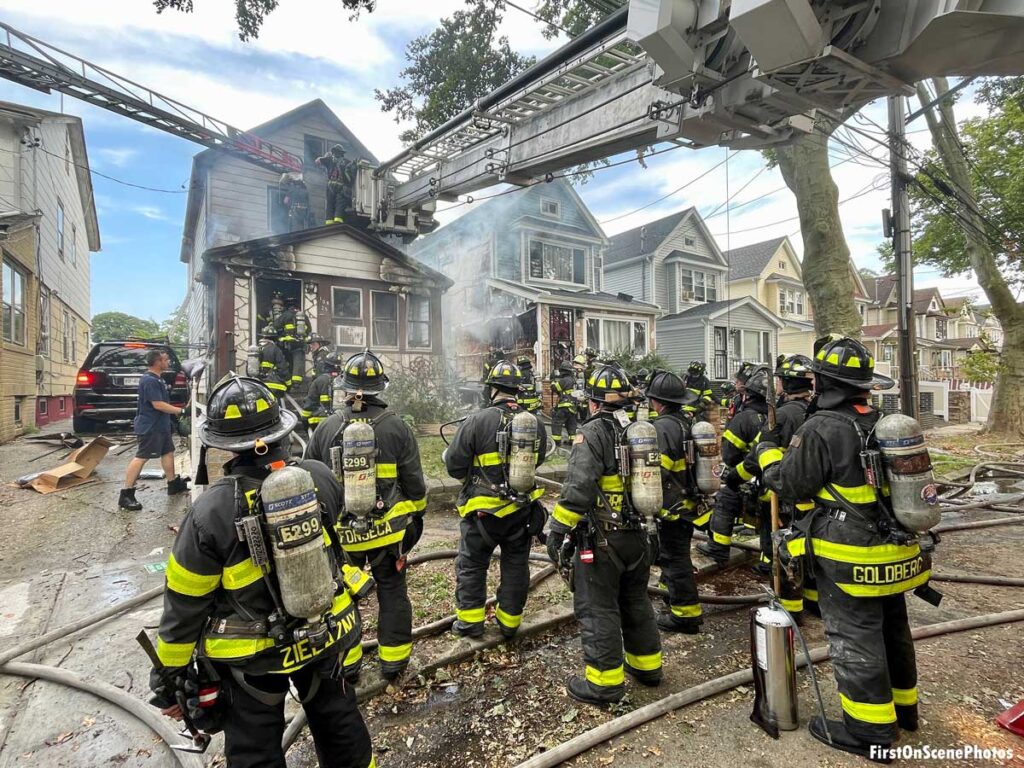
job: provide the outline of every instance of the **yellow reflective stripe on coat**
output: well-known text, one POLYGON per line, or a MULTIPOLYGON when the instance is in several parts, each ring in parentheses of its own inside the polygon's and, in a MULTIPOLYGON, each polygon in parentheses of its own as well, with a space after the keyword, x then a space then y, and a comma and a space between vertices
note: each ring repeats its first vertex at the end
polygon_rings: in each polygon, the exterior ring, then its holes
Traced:
POLYGON ((694 618, 702 616, 702 608, 699 603, 692 605, 672 605, 670 608, 673 615, 680 618, 694 618))
POLYGON ((624 684, 624 667, 621 665, 610 670, 602 671, 588 665, 586 668, 586 679, 591 683, 598 686, 607 687, 622 685, 624 684))
MULTIPOLYGON (((884 544, 868 546, 861 546, 837 543, 821 539, 813 538, 812 543, 814 555, 843 563, 877 565, 900 562, 920 556, 920 547, 916 544, 908 545, 884 544)), ((793 556, 806 555, 806 539, 802 537, 788 542, 788 549, 793 556)))
POLYGON ((770 466, 782 460, 784 455, 783 451, 778 448, 771 448, 762 451, 758 456, 758 464, 762 470, 766 469, 770 466))
POLYGON ((229 660, 248 658, 268 649, 273 648, 275 644, 271 638, 257 638, 235 639, 218 638, 207 636, 204 641, 204 654, 212 659, 229 660))
POLYGON ((465 504, 457 506, 460 516, 464 517, 474 512, 483 511, 495 517, 504 517, 512 514, 523 508, 526 503, 536 501, 544 495, 546 489, 536 488, 526 498, 525 502, 518 499, 511 500, 494 496, 475 496, 467 500, 465 504))
POLYGON ((884 597, 909 591, 925 584, 930 580, 931 570, 925 570, 911 578, 883 584, 849 583, 836 583, 844 592, 855 597, 884 597))
POLYGON ((699 527, 705 525, 710 521, 713 511, 710 507, 705 513, 695 518, 692 523, 695 527, 699 527))
POLYGON ((163 665, 169 667, 178 667, 187 665, 191 660, 196 644, 195 642, 183 643, 172 643, 164 641, 162 638, 158 637, 156 647, 157 655, 163 665))
POLYGON ((738 475, 744 482, 748 482, 755 476, 747 470, 742 462, 737 464, 735 468, 738 475))
POLYGON ((495 616, 499 623, 507 628, 512 629, 518 628, 521 624, 523 619, 523 614, 514 615, 504 612, 499 605, 495 610, 495 616))
POLYGON ((897 706, 912 706, 918 704, 918 689, 915 687, 910 689, 900 689, 894 688, 892 689, 894 704, 897 706))
POLYGON ((687 469, 687 463, 685 457, 677 460, 674 460, 665 454, 660 454, 660 463, 662 468, 670 472, 681 472, 687 469))
POLYGON ((552 511, 552 518, 558 522, 571 528, 577 526, 584 516, 568 509, 560 503, 556 503, 552 511))
POLYGON ((660 651, 653 654, 643 655, 636 655, 626 652, 625 657, 626 664, 636 671, 652 671, 661 669, 662 665, 662 654, 660 651))
POLYGON ((393 479, 398 477, 397 464, 395 463, 378 463, 376 466, 376 474, 378 479, 393 479))
POLYGON ((463 609, 457 609, 456 616, 459 621, 470 624, 475 623, 480 623, 484 621, 486 617, 486 610, 484 606, 479 608, 463 609))
POLYGON ((405 660, 410 657, 412 648, 412 642, 400 645, 392 646, 378 645, 378 655, 381 661, 386 662, 397 662, 405 660))
POLYGON ((616 474, 617 475, 605 475, 600 477, 598 483, 600 489, 605 491, 616 492, 620 492, 625 490, 623 478, 616 474))
POLYGON ((746 451, 749 449, 749 445, 729 429, 726 429, 722 434, 722 438, 725 439, 741 451, 746 451))
POLYGON ((896 722, 896 714, 893 700, 880 704, 857 702, 852 700, 840 693, 841 704, 844 711, 856 720, 871 724, 884 725, 896 722))
POLYGON ((802 591, 804 601, 808 601, 819 602, 818 590, 805 588, 802 591))
POLYGON ((179 564, 172 553, 169 557, 166 569, 166 578, 167 588, 179 594, 194 597, 202 597, 215 591, 221 583, 221 573, 207 575, 193 572, 179 564))
MULTIPOLYGON (((853 504, 869 504, 877 501, 877 496, 875 488, 869 485, 865 485, 849 487, 833 485, 835 488, 845 500, 853 504)), ((823 488, 816 494, 819 499, 836 502, 836 499, 827 488, 823 488)))
POLYGON ((234 565, 225 567, 222 573, 222 583, 225 589, 230 590, 236 590, 241 589, 254 583, 262 578, 262 570, 249 558, 246 559, 234 565))
POLYGON ((480 454, 473 457, 473 466, 481 467, 486 466, 498 466, 503 463, 500 454, 496 452, 490 452, 492 453, 480 454))

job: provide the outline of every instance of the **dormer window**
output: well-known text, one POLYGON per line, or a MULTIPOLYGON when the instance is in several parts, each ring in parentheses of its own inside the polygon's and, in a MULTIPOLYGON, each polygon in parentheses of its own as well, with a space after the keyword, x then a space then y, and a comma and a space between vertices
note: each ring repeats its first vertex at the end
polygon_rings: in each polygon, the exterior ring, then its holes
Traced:
POLYGON ((542 215, 554 218, 560 218, 560 204, 558 201, 542 198, 540 202, 542 215))

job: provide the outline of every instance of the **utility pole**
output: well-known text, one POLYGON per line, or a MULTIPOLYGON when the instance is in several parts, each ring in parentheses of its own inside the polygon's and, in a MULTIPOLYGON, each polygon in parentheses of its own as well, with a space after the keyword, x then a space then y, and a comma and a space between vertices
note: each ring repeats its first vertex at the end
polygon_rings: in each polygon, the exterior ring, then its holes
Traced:
POLYGON ((892 207, 891 231, 896 267, 898 351, 901 410, 906 415, 916 418, 919 405, 915 346, 916 332, 913 305, 913 272, 909 201, 907 189, 907 153, 904 103, 903 96, 888 96, 889 139, 892 207))

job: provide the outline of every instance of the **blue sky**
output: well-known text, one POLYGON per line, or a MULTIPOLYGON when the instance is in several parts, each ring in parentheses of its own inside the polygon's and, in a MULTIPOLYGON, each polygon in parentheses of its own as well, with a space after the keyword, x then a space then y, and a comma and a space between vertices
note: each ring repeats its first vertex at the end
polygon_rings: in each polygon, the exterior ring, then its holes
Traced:
MULTIPOLYGON (((398 126, 378 109, 372 91, 395 85, 407 41, 433 28, 440 17, 461 6, 460 0, 382 0, 376 12, 352 23, 338 0, 286 0, 269 16, 259 41, 243 45, 236 37, 231 0, 198 0, 196 14, 155 13, 145 0, 107 0, 98 4, 77 0, 5 0, 4 22, 244 129, 311 99, 321 97, 380 159, 399 152, 398 126)), ((185 295, 185 270, 178 258, 191 158, 201 147, 57 94, 47 95, 0 80, 0 99, 78 114, 83 118, 92 169, 120 180, 170 192, 140 190, 94 175, 103 249, 92 256, 92 312, 115 310, 162 321, 185 295)), ((578 190, 610 235, 694 204, 706 215, 725 201, 727 186, 734 198, 728 216, 723 208, 708 223, 723 249, 788 234, 801 251, 794 199, 785 189, 733 210, 738 205, 784 187, 778 170, 765 170, 759 152, 730 153, 729 162, 664 201, 637 211, 723 161, 727 153, 721 147, 695 151, 679 149, 648 160, 646 170, 633 163, 601 172, 578 190)), ((836 146, 833 161, 841 199, 862 193, 841 207, 846 233, 857 265, 877 267, 874 249, 881 240, 880 209, 889 205, 885 168, 836 146)), ((558 43, 542 39, 537 22, 509 7, 501 31, 520 52, 542 55, 558 43)), ((933 269, 917 274, 918 285, 938 284, 950 296, 973 289, 973 278, 941 279, 933 269)), ((860 128, 879 133, 869 120, 885 125, 884 104, 871 105, 860 128)), ((885 150, 861 136, 861 143, 884 163, 885 150)), ((469 209, 463 206, 438 216, 444 223, 469 209)), ((919 146, 926 146, 927 133, 911 136, 919 146)), ((969 115, 972 105, 964 99, 961 113, 969 115)))

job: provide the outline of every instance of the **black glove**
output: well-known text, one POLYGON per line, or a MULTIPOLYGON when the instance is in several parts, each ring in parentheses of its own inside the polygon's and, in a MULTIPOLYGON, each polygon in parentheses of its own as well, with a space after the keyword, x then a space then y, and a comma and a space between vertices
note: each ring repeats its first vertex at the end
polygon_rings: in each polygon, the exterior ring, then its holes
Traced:
POLYGON ((568 532, 552 526, 547 533, 546 547, 549 558, 555 566, 560 566, 561 551, 568 532))
POLYGON ((185 690, 188 668, 183 666, 181 667, 165 667, 152 669, 150 673, 149 684, 154 694, 149 703, 161 709, 165 709, 177 704, 176 693, 185 690))
POLYGON ((408 523, 404 535, 402 545, 402 551, 408 554, 422 536, 424 527, 423 514, 412 514, 408 523))
POLYGON ((730 489, 738 492, 743 481, 739 474, 735 468, 729 468, 724 474, 721 481, 730 489))
POLYGON ((778 424, 773 427, 769 427, 765 426, 761 431, 758 445, 770 444, 779 447, 782 443, 781 433, 778 424))

